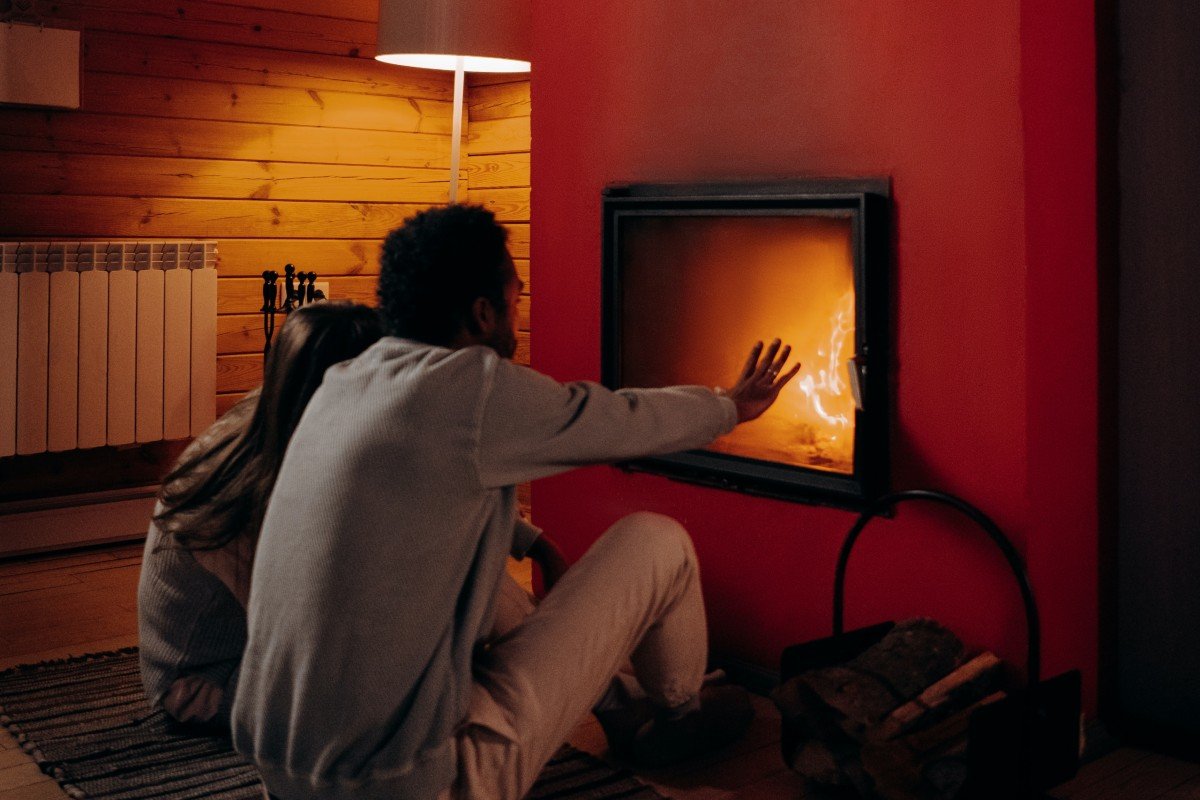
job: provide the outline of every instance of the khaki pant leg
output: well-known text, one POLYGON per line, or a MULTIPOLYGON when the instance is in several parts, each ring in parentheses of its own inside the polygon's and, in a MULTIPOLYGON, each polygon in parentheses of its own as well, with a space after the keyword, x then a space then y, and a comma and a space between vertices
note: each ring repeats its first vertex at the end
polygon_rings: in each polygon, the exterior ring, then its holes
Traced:
POLYGON ((702 683, 707 653, 707 633, 695 554, 686 531, 675 521, 657 514, 639 513, 620 520, 577 562, 521 625, 496 641, 477 665, 470 712, 457 740, 459 775, 454 791, 457 798, 519 800, 529 791, 540 771, 610 685, 613 677, 629 659, 646 693, 663 706, 676 706, 695 697, 702 683))
POLYGON ((535 601, 507 572, 502 578, 497 591, 495 615, 488 641, 495 641, 509 634, 521 624, 535 609, 535 601))

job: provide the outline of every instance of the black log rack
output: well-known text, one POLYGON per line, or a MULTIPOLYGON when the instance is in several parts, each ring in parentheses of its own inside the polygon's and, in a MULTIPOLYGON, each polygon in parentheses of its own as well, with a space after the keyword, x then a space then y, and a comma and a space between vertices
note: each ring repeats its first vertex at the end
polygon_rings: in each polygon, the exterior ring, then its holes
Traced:
MULTIPOLYGON (((917 489, 893 493, 877 499, 862 512, 844 540, 835 569, 832 637, 786 647, 782 659, 781 677, 785 681, 805 671, 844 663, 883 639, 895 623, 885 622, 849 631, 844 630, 844 602, 846 571, 853 547, 867 525, 881 516, 890 516, 898 505, 914 502, 932 503, 960 512, 988 537, 1001 553, 1019 589, 1025 614, 1027 649, 1024 686, 1016 688, 1007 699, 978 709, 970 718, 967 749, 968 780, 958 797, 964 800, 1043 800, 1047 789, 1073 777, 1078 767, 1081 678, 1079 670, 1072 670, 1044 681, 1041 676, 1041 628, 1034 594, 1021 557, 1009 539, 987 515, 963 499, 940 491, 917 489)), ((785 721, 781 745, 785 754, 794 746, 797 735, 785 721)))

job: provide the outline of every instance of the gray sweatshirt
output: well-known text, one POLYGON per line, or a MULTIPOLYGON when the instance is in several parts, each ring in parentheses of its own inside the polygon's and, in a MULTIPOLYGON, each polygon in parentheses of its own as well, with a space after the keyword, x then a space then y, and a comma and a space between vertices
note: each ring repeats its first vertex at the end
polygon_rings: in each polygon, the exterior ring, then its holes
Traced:
POLYGON ((269 791, 285 799, 432 798, 452 783, 456 769, 452 738, 468 707, 473 647, 490 628, 496 592, 513 539, 517 484, 583 465, 700 447, 733 428, 737 418, 733 402, 701 386, 612 392, 592 383, 561 384, 479 347, 452 350, 386 337, 353 361, 330 368, 292 437, 263 525, 251 581, 248 642, 233 714, 234 744, 258 764, 269 791))

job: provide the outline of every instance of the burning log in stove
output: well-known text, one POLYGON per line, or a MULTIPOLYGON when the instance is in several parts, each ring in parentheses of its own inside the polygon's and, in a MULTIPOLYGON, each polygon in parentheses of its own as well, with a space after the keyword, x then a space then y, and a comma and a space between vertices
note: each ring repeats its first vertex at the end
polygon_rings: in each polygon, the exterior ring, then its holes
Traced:
POLYGON ((792 678, 778 688, 774 698, 791 730, 790 753, 784 754, 792 768, 818 784, 855 789, 860 797, 899 800, 955 797, 967 778, 966 753, 968 718, 978 707, 1003 698, 1001 661, 990 652, 968 657, 962 644, 952 633, 932 620, 918 619, 898 623, 880 641, 841 665, 810 670, 792 678))

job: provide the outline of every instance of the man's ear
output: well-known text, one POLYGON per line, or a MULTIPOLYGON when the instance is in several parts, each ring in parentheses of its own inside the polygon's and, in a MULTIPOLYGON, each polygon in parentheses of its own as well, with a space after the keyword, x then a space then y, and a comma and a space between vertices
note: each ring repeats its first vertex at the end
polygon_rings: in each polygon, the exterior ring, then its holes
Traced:
POLYGON ((474 334, 486 337, 493 333, 497 324, 497 315, 494 307, 490 300, 484 297, 477 297, 471 306, 471 317, 470 321, 474 334))

